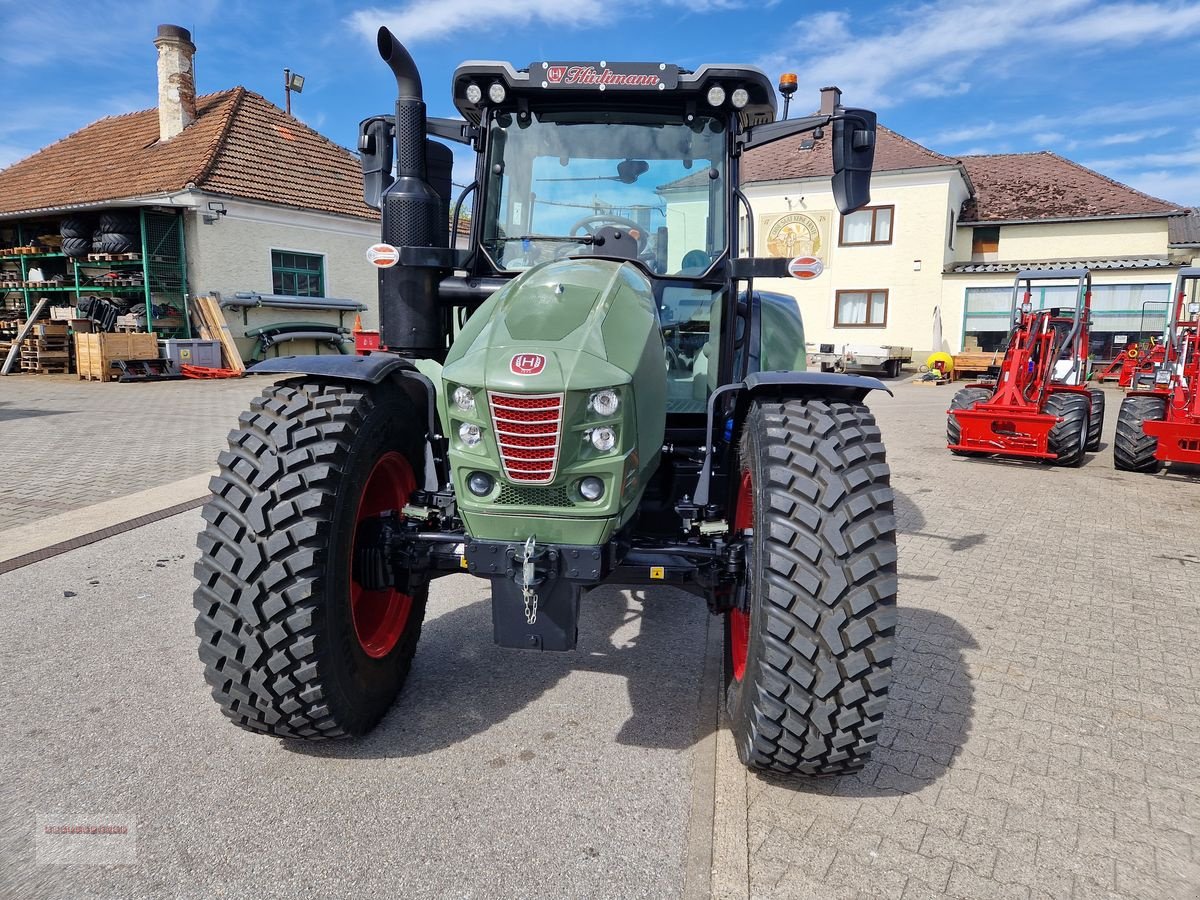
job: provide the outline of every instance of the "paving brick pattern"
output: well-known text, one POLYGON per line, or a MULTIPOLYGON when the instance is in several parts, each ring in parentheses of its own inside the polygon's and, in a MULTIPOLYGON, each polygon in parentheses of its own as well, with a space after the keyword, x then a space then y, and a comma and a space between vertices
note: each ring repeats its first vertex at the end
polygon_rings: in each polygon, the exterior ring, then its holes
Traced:
POLYGON ((899 385, 896 398, 873 400, 893 465, 900 548, 900 621, 893 698, 881 748, 866 769, 855 777, 803 785, 754 776, 748 780, 749 894, 756 897, 1111 897, 1200 897, 1200 539, 1200 476, 1149 476, 1115 472, 1110 445, 1120 393, 1109 390, 1104 447, 1077 470, 952 457, 944 445, 944 414, 952 389, 899 385))
POLYGON ((263 378, 130 384, 81 382, 74 376, 23 376, 0 378, 0 461, 4 474, 0 482, 0 531, 215 469, 216 459, 239 413, 268 381, 263 378))

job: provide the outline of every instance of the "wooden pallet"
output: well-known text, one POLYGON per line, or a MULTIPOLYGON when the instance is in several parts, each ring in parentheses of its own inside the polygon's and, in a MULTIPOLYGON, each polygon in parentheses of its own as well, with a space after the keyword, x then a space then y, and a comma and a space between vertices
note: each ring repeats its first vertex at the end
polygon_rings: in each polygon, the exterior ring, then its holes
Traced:
MULTIPOLYGON (((88 261, 107 262, 130 261, 141 261, 142 255, 136 252, 126 252, 124 253, 90 253, 86 256, 88 261)), ((163 258, 159 257, 151 256, 151 260, 158 260, 163 258)))
POLYGON ((202 337, 207 333, 210 337, 205 339, 217 339, 221 344, 225 367, 240 373, 245 371, 245 366, 217 299, 211 296, 199 296, 192 299, 190 306, 193 313, 199 322, 202 337))
POLYGON ((43 252, 40 248, 33 246, 22 246, 0 249, 0 256, 16 256, 37 254, 43 252))

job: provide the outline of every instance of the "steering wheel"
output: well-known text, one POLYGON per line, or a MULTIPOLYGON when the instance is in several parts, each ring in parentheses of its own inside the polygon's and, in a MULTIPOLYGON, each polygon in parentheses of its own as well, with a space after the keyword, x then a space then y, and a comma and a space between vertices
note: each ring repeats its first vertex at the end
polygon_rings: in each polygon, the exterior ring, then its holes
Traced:
POLYGON ((647 247, 648 236, 645 229, 635 221, 619 216, 601 213, 585 216, 572 225, 567 234, 572 236, 581 229, 593 236, 604 225, 611 225, 618 226, 637 235, 637 251, 640 255, 647 247))

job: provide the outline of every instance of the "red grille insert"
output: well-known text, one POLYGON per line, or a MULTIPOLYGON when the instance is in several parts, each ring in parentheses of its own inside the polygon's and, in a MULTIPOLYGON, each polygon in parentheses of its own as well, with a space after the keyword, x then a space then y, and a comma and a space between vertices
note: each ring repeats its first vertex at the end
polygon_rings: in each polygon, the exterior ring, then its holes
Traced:
POLYGON ((552 481, 556 472, 561 429, 563 398, 562 394, 516 395, 488 392, 488 398, 505 474, 510 482, 525 484, 546 484, 552 481))

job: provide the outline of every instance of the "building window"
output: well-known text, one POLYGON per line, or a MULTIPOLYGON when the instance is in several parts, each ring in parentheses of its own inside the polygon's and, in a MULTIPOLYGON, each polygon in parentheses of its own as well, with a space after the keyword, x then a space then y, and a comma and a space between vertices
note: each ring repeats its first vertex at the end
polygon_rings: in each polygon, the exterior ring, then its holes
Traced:
POLYGON ((318 255, 272 250, 271 255, 273 290, 275 294, 309 297, 325 297, 323 267, 323 257, 318 255))
POLYGON ((885 327, 887 322, 888 289, 877 290, 837 291, 835 303, 835 327, 861 327, 872 328, 885 327))
POLYGON ((842 246, 855 245, 890 244, 892 239, 892 226, 894 206, 881 206, 860 209, 841 218, 839 242, 842 246))
POLYGON ((949 224, 947 242, 948 248, 952 250, 955 249, 956 215, 954 211, 950 209, 949 214, 949 224))
POLYGON ((998 226, 978 227, 973 229, 972 248, 973 256, 998 253, 999 246, 999 234, 1000 230, 998 226))

